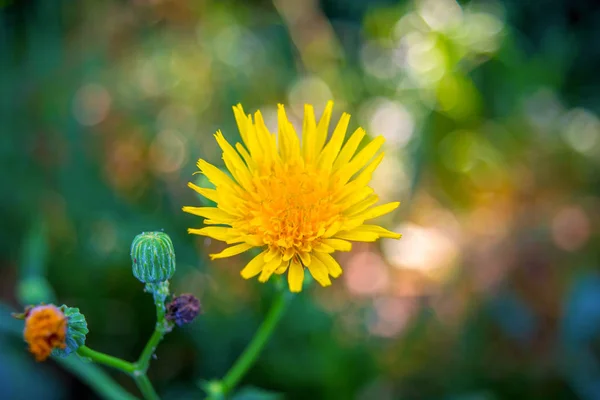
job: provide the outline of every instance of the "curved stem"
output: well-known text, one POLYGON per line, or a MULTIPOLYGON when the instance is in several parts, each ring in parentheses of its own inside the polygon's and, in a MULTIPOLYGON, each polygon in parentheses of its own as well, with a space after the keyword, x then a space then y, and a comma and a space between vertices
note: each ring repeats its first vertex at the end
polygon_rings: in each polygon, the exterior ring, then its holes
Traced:
POLYGON ((103 364, 122 371, 129 374, 133 374, 136 369, 136 365, 116 357, 115 357, 93 350, 86 346, 80 346, 77 351, 77 354, 83 357, 89 358, 96 363, 103 364))
POLYGON ((260 327, 249 344, 241 355, 227 373, 221 382, 221 391, 224 396, 235 388, 235 387, 254 363, 267 342, 284 313, 287 304, 292 294, 281 288, 278 294, 260 327))
POLYGON ((147 400, 160 400, 159 396, 158 396, 146 374, 135 376, 134 374, 134 379, 139 389, 143 396, 147 400))

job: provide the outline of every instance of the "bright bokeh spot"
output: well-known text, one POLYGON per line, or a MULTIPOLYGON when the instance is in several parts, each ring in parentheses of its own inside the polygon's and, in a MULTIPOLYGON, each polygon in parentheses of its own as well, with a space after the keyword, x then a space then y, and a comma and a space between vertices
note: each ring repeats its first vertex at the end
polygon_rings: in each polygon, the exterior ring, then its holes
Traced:
POLYGON ((351 293, 359 295, 373 295, 382 292, 387 286, 389 279, 389 273, 388 268, 381 256, 377 253, 370 251, 362 251, 357 253, 350 258, 345 266, 346 270, 344 277, 346 285, 351 293))
POLYGON ((369 128, 369 132, 373 135, 383 135, 386 139, 387 145, 393 148, 404 147, 411 139, 414 129, 414 122, 413 118, 406 108, 398 102, 393 101, 383 98, 375 100, 367 106, 370 115, 369 128))
POLYGON ((423 271, 432 271, 452 266, 458 254, 458 247, 456 242, 439 229, 421 226, 411 223, 399 225, 396 230, 403 233, 403 238, 395 242, 388 240, 383 240, 382 247, 385 258, 395 267, 400 268, 404 268, 415 269, 423 271))
POLYGON ((392 297, 381 297, 374 301, 375 316, 369 325, 369 330, 371 334, 383 337, 394 337, 401 333, 408 324, 410 318, 417 309, 415 302, 410 299, 404 299, 392 297))
MULTIPOLYGON (((304 110, 304 104, 314 104, 314 109, 319 111, 324 109, 327 102, 333 99, 333 95, 329 86, 322 79, 312 76, 299 79, 289 88, 289 103, 295 115, 303 116, 304 110)), ((321 116, 317 114, 316 117, 318 118, 321 116)), ((301 132, 301 130, 297 130, 297 132, 301 132)))
POLYGON ((582 153, 590 154, 594 151, 598 152, 598 146, 600 143, 600 121, 597 116, 589 111, 582 109, 574 109, 565 115, 563 119, 563 127, 562 134, 565 141, 575 150, 582 153))
POLYGON ((189 106, 183 105, 171 104, 164 107, 157 116, 156 126, 159 131, 168 130, 178 130, 191 135, 196 129, 196 119, 193 111, 189 106))
POLYGON ((418 13, 431 28, 432 30, 443 31, 460 23, 461 22, 462 12, 460 5, 455 0, 421 0, 416 2, 418 13))
POLYGON ((164 130, 158 134, 150 146, 149 161, 149 167, 159 174, 167 174, 176 172, 181 168, 187 159, 186 142, 185 138, 178 132, 173 130, 164 130))
POLYGON ((233 67, 237 67, 241 72, 248 73, 262 61, 264 50, 262 43, 249 30, 237 25, 230 25, 224 27, 216 36, 214 40, 215 46, 215 52, 218 58, 223 62, 233 67))
POLYGON ((93 126, 98 124, 106 118, 110 110, 111 104, 111 96, 105 87, 101 85, 92 83, 83 86, 78 90, 74 98, 73 107, 73 112, 76 119, 79 123, 85 126, 93 126))
POLYGON ((410 179, 401 157, 390 151, 382 161, 378 168, 374 173, 370 185, 379 195, 381 201, 392 201, 405 197, 410 185, 410 179), (394 185, 390 185, 390 182, 399 182, 394 185))
POLYGON ((569 206, 559 210, 552 220, 552 236, 555 244, 560 248, 567 251, 576 251, 583 247, 587 242, 590 236, 591 230, 591 223, 589 217, 581 207, 577 206, 569 206))

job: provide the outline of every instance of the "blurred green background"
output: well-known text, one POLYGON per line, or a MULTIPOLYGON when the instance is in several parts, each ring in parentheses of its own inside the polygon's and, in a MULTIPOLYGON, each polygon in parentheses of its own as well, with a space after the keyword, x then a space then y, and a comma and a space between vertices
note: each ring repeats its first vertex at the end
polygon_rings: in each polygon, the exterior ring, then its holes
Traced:
MULTIPOLYGON (((244 380, 236 399, 423 399, 472 400, 527 399, 600 399, 600 279, 599 268, 600 172, 600 8, 589 0, 421 1, 302 0, 246 1, 172 0, 0 0, 0 301, 0 399, 96 399, 98 395, 53 361, 36 364, 19 335, 23 324, 7 316, 22 303, 53 300, 80 308, 88 319, 90 347, 131 360, 139 354, 155 324, 153 302, 130 272, 129 244, 140 231, 165 230, 174 241, 178 264, 172 284, 175 293, 192 292, 202 300, 204 313, 193 325, 174 331, 159 347, 149 375, 164 399, 203 399, 199 382, 221 377, 248 343, 269 306, 273 288, 238 277, 247 256, 209 262, 207 255, 222 248, 219 243, 185 233, 188 227, 201 227, 201 219, 182 213, 181 206, 203 204, 187 186, 199 157, 221 165, 213 133, 220 128, 231 142, 239 139, 230 107, 240 101, 249 113, 261 108, 270 127, 276 127, 276 103, 286 103, 290 117, 299 122, 305 101, 321 110, 327 100, 335 100, 335 119, 344 111, 352 113, 351 130, 361 124, 371 135, 386 135, 386 156, 371 185, 384 201, 402 200, 400 210, 380 223, 405 235, 402 240, 355 246, 351 253, 338 256, 345 272, 330 288, 312 287, 295 300, 260 359, 244 380)), ((126 375, 109 372, 136 396, 136 387, 126 375)))

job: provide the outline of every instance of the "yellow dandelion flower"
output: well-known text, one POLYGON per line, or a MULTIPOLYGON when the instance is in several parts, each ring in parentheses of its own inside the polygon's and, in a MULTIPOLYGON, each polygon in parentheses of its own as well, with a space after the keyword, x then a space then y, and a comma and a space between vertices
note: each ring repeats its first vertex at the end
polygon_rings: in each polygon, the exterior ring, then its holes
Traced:
POLYGON ((208 199, 216 203, 217 207, 183 207, 183 211, 205 218, 204 223, 210 226, 199 229, 189 229, 188 233, 206 236, 232 245, 219 253, 210 255, 212 259, 234 256, 255 247, 264 250, 246 265, 240 273, 246 279, 259 275, 259 281, 266 282, 273 273, 282 274, 288 271, 289 288, 293 292, 301 292, 305 267, 322 286, 331 286, 330 277, 338 278, 343 270, 331 254, 336 251, 350 251, 353 241, 372 242, 380 238, 400 239, 401 235, 365 222, 390 212, 399 206, 399 202, 376 205, 378 197, 368 185, 372 175, 384 156, 379 150, 385 138, 378 136, 357 152, 359 145, 365 136, 365 131, 360 127, 345 141, 350 115, 344 112, 327 143, 327 139, 333 104, 329 101, 319 122, 316 122, 313 107, 306 104, 301 141, 287 117, 283 105, 278 106, 278 139, 267 128, 259 110, 252 116, 245 114, 241 104, 233 108, 243 143, 230 144, 219 130, 214 136, 223 152, 222 157, 230 175, 202 159, 198 161, 198 168, 216 188, 208 189, 189 183, 191 188, 208 199))
POLYGON ((34 355, 37 361, 42 361, 48 358, 54 348, 65 349, 66 345, 67 326, 68 320, 62 311, 54 305, 41 305, 27 310, 25 317, 24 340, 28 343, 30 352, 34 355))

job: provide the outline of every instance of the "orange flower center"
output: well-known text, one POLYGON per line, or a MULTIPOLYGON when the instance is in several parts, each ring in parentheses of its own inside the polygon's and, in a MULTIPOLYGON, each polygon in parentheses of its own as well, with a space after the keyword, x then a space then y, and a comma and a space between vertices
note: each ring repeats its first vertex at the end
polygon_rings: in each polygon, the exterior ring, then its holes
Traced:
POLYGON ((282 249, 289 249, 293 248, 297 251, 309 252, 315 239, 323 235, 326 230, 340 217, 340 208, 332 202, 333 193, 330 187, 329 176, 321 173, 312 166, 286 165, 273 169, 270 174, 255 177, 253 181, 256 188, 256 195, 247 201, 246 206, 249 211, 250 233, 261 238, 264 244, 282 249))
POLYGON ((65 342, 67 330, 67 319, 63 313, 56 307, 52 305, 45 305, 36 307, 30 310, 26 318, 24 333, 24 339, 29 345, 29 350, 35 357, 37 361, 42 361, 48 358, 54 348, 59 348, 64 349, 66 346, 65 342))

